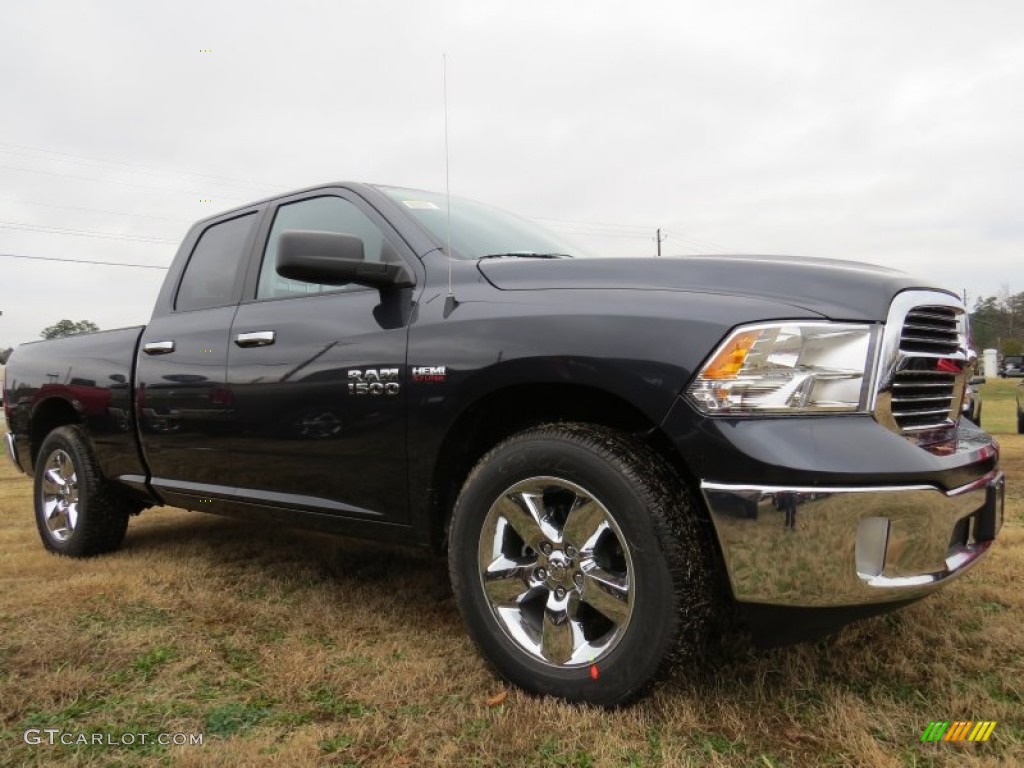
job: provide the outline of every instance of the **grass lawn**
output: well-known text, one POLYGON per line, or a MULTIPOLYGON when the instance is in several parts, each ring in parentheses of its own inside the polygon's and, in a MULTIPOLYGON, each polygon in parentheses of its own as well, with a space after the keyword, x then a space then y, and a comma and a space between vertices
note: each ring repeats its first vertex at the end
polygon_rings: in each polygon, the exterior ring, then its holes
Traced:
POLYGON ((448 589, 444 564, 423 555, 170 509, 153 510, 132 521, 124 548, 111 556, 79 561, 48 556, 38 542, 31 511, 31 483, 0 461, 0 765, 96 766, 417 765, 652 766, 1024 766, 1024 437, 1013 434, 1012 383, 994 380, 983 387, 983 423, 999 434, 1008 481, 1007 524, 989 559, 946 591, 898 613, 861 622, 820 643, 760 652, 738 640, 728 655, 677 673, 648 698, 614 713, 538 699, 512 689, 500 704, 493 699, 505 689, 468 641, 448 589), (983 744, 922 744, 919 737, 931 720, 998 720, 992 739, 983 744), (146 745, 27 745, 22 736, 31 728, 104 735, 147 734, 146 745), (158 733, 203 733, 203 746, 152 744, 158 733))
POLYGON ((1017 433, 1016 403, 1015 394, 1020 391, 1024 400, 1024 389, 1018 389, 1023 379, 1015 378, 1010 379, 988 378, 985 384, 979 387, 982 398, 982 425, 988 431, 995 434, 1017 433))

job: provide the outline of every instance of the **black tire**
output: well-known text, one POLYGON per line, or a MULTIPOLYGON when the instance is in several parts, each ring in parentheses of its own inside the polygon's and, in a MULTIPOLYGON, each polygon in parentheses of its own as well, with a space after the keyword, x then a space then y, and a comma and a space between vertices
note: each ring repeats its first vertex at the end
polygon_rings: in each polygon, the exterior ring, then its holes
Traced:
POLYGON ((52 431, 44 440, 38 455, 35 468, 34 497, 36 523, 43 545, 54 553, 75 557, 86 557, 113 551, 119 547, 124 538, 130 513, 136 509, 102 478, 93 450, 84 430, 78 426, 63 426, 52 431), (61 483, 54 481, 59 477, 65 481, 61 483))
POLYGON ((1024 411, 1019 411, 1017 418, 1017 428, 1018 434, 1024 434, 1024 411))
POLYGON ((694 657, 702 650, 716 611, 715 556, 699 521, 689 492, 669 465, 643 442, 610 429, 573 422, 535 427, 507 439, 488 452, 471 471, 456 502, 449 534, 449 567, 453 591, 464 622, 483 655, 503 677, 519 687, 538 694, 606 706, 623 704, 643 693, 671 661, 694 657), (516 576, 488 579, 489 587, 503 590, 497 599, 514 618, 506 620, 485 591, 481 560, 502 563, 501 573, 512 574, 514 569, 504 567, 509 538, 516 576), (511 522, 530 530, 538 516, 520 517, 517 510, 529 509, 525 499, 537 491, 547 525, 536 528, 538 548, 530 547, 511 522), (626 588, 624 592, 590 587, 609 574, 626 588), (601 528, 576 549, 570 543, 588 530, 601 528), (585 510, 566 526, 568 508, 585 510), (551 602, 563 600, 567 612, 558 614, 551 602), (606 593, 619 594, 618 602, 609 603, 606 593), (589 600, 602 605, 606 614, 590 605, 589 600), (548 628, 556 638, 547 643, 548 628))
POLYGON ((976 416, 976 425, 980 427, 982 424, 982 406, 983 405, 979 404, 976 416))

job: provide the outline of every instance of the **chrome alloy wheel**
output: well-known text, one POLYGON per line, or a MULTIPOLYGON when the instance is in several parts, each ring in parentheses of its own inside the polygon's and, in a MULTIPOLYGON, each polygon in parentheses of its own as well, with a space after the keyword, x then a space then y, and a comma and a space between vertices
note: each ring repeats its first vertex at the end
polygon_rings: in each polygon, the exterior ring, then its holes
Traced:
POLYGON ((41 486, 42 506, 46 526, 50 535, 57 541, 66 541, 72 534, 78 522, 78 503, 79 499, 78 484, 74 464, 70 455, 62 449, 55 449, 46 459, 43 481, 41 486))
POLYGON ((506 635, 534 658, 548 665, 567 668, 592 664, 610 653, 622 638, 633 614, 633 564, 623 534, 607 508, 587 490, 565 479, 544 476, 523 480, 505 490, 490 507, 482 528, 478 552, 479 571, 483 590, 491 609, 506 635))

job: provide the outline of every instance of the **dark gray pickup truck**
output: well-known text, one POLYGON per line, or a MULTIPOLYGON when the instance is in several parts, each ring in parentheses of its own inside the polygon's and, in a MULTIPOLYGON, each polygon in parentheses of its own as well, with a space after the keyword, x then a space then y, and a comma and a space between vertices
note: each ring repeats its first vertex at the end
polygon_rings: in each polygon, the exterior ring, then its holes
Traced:
POLYGON ((447 551, 458 609, 482 652, 506 679, 535 692, 611 706, 641 693, 669 660, 698 653, 719 612, 736 606, 756 637, 769 643, 810 637, 925 596, 969 568, 989 549, 1002 523, 1003 482, 995 442, 960 415, 967 377, 963 306, 955 295, 890 269, 845 262, 775 257, 589 259, 527 221, 473 202, 415 190, 337 183, 258 202, 200 221, 190 230, 172 264, 148 325, 20 346, 9 360, 4 387, 8 453, 35 481, 35 514, 43 544, 56 553, 86 557, 118 548, 131 515, 151 506, 169 505, 447 551))

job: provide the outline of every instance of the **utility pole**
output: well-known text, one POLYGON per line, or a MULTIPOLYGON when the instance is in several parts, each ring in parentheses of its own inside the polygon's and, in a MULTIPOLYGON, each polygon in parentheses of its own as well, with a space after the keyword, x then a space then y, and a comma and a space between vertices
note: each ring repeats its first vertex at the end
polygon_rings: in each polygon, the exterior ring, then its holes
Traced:
POLYGON ((661 258, 661 243, 667 239, 667 235, 663 237, 661 233, 661 229, 659 227, 656 231, 656 235, 655 239, 657 244, 657 251, 656 256, 661 258))

